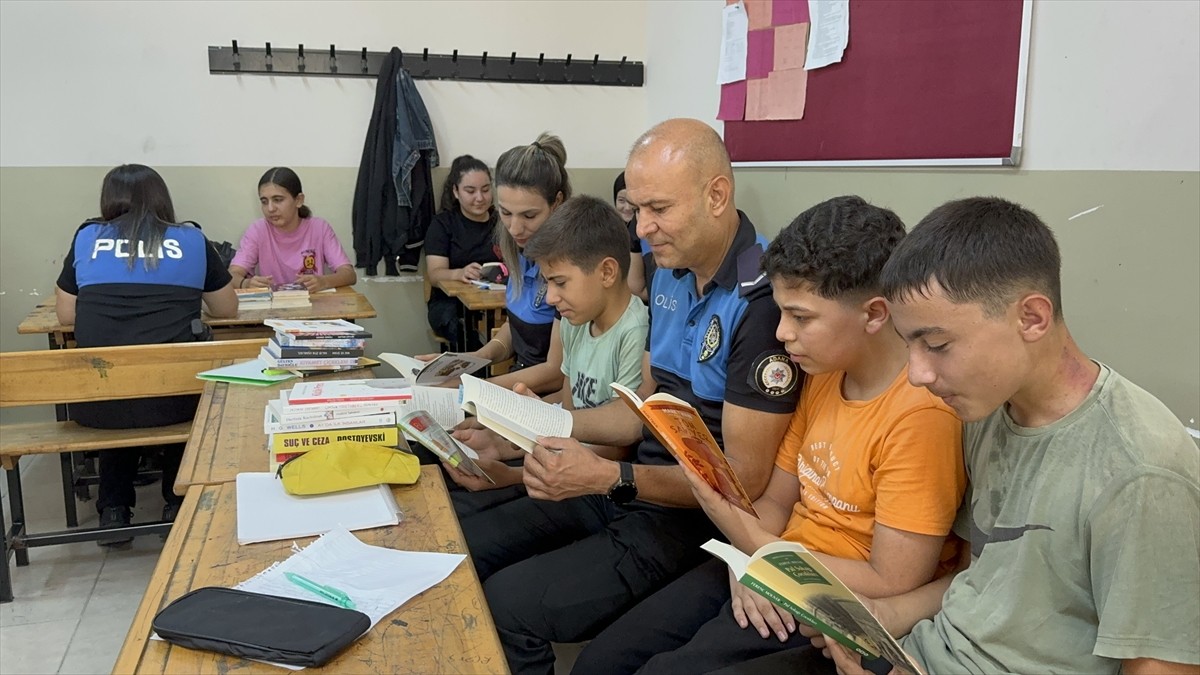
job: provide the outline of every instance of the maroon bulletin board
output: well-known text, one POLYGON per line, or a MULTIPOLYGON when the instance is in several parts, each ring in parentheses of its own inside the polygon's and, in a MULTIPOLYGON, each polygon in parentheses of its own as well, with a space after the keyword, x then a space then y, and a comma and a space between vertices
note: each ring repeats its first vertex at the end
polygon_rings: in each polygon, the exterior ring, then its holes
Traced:
POLYGON ((809 72, 804 119, 781 121, 726 121, 724 139, 733 160, 744 165, 823 164, 953 164, 1014 165, 1019 162, 1031 0, 850 0, 850 41, 842 62, 809 72))

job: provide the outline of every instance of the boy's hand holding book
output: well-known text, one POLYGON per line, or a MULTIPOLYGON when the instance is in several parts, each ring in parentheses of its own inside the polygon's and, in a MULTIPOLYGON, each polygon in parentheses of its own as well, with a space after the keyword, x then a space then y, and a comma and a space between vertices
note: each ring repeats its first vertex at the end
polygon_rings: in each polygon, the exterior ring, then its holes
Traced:
POLYGON ((600 457, 573 438, 539 437, 532 453, 527 456, 524 466, 524 481, 530 497, 552 501, 560 501, 573 497, 592 494, 606 494, 610 486, 620 478, 619 464, 600 457))
MULTIPOLYGON (((476 453, 479 457, 474 460, 477 466, 495 481, 494 484, 485 480, 442 462, 443 466, 452 479, 460 486, 471 491, 489 490, 522 483, 522 468, 506 465, 502 460, 507 459, 498 452, 498 443, 479 443, 480 440, 491 441, 493 436, 505 445, 511 445, 491 432, 470 430, 464 431, 455 430, 451 435, 476 453)), ((510 453, 515 457, 524 455, 523 451, 517 449, 510 453)))
POLYGON ((773 635, 781 642, 786 642, 789 637, 797 631, 798 621, 788 612, 772 603, 764 597, 740 583, 731 571, 729 575, 731 592, 731 605, 734 619, 742 629, 749 629, 752 625, 762 638, 766 639, 773 635))

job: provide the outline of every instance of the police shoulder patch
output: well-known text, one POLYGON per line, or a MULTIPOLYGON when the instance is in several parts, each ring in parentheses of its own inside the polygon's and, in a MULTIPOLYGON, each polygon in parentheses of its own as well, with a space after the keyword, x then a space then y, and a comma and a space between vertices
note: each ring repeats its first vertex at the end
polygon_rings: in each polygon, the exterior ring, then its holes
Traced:
POLYGON ((698 362, 704 362, 712 358, 718 352, 723 340, 723 333, 719 315, 713 314, 704 335, 701 350, 698 358, 698 362))
POLYGON ((794 390, 799 379, 799 375, 795 366, 786 355, 775 351, 762 353, 755 361, 755 365, 751 372, 750 383, 755 390, 767 396, 774 397, 781 397, 790 393, 794 390))

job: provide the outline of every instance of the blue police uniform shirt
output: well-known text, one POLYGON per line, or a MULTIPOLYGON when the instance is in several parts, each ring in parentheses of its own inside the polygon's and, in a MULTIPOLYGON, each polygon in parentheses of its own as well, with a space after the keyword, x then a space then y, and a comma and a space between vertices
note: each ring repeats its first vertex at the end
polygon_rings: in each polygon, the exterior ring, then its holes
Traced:
MULTIPOLYGON (((137 243, 121 238, 116 224, 88 221, 77 229, 56 285, 76 297, 75 340, 80 347, 114 346, 195 341, 191 320, 201 318, 201 294, 223 288, 232 280, 216 251, 196 225, 173 225, 166 227, 160 249, 151 253, 137 243), (152 267, 144 263, 150 253, 156 254, 158 264, 152 267)), ((196 403, 195 395, 71 405, 71 418, 86 426, 121 428, 164 425, 191 419, 196 403)))
MULTIPOLYGON (((688 270, 656 269, 650 283, 650 328, 647 340, 652 375, 657 383, 657 390, 681 398, 695 407, 718 443, 724 448, 721 424, 723 402, 768 413, 787 414, 795 410, 802 376, 774 336, 780 315, 772 297, 769 281, 760 270, 760 259, 766 245, 744 213, 739 212, 739 224, 731 248, 702 295, 697 295, 695 274, 688 270)), ((637 452, 637 461, 648 464, 675 463, 673 457, 647 429, 637 452)))
POLYGON ((545 362, 549 351, 553 321, 558 317, 554 307, 546 302, 546 281, 540 276, 540 267, 520 254, 519 259, 521 283, 520 292, 516 290, 515 284, 510 281, 506 289, 506 303, 516 364, 520 367, 527 367, 545 362))

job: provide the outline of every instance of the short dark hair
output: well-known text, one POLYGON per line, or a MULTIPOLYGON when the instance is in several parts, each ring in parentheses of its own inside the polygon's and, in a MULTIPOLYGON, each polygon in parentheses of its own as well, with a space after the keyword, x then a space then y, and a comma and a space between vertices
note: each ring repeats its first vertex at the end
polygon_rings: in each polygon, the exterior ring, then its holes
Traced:
POLYGON ((801 213, 770 243, 762 259, 762 269, 770 277, 791 285, 808 284, 821 298, 836 299, 851 296, 870 296, 880 293, 880 272, 894 249, 905 236, 905 225, 893 211, 870 204, 858 196, 841 196, 827 200, 801 213))
POLYGON ((1053 233, 1034 213, 1015 203, 996 197, 974 197, 945 203, 928 214, 898 247, 884 268, 881 278, 885 297, 890 301, 900 301, 913 294, 927 296, 931 282, 936 282, 954 303, 980 303, 988 316, 999 316, 1019 294, 1032 290, 1045 294, 1053 304, 1055 318, 1062 318, 1060 252, 1053 233))
MULTIPOLYGON (((263 174, 258 183, 259 190, 265 185, 272 184, 277 186, 288 192, 293 199, 303 192, 301 181, 295 171, 286 167, 273 167, 263 174)), ((308 218, 312 216, 312 210, 306 205, 302 205, 298 210, 298 215, 302 218, 308 218)))
POLYGON ((613 206, 602 200, 591 196, 582 195, 569 199, 557 208, 526 244, 524 253, 527 258, 536 262, 563 260, 589 272, 606 258, 613 258, 618 262, 621 279, 628 276, 630 262, 628 229, 613 206))

